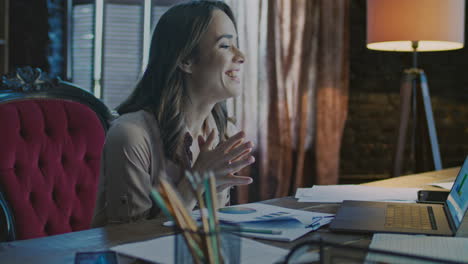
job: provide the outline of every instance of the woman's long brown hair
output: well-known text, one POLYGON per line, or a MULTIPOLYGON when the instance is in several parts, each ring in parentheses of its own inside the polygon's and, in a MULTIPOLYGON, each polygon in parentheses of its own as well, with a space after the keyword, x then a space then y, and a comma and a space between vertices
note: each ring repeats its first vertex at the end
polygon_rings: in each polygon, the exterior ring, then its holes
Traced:
MULTIPOLYGON (((178 148, 183 142, 185 123, 183 102, 187 102, 188 94, 184 82, 183 73, 177 65, 192 58, 196 58, 199 52, 199 45, 201 37, 206 31, 212 17, 213 10, 218 9, 226 13, 236 27, 236 23, 232 11, 225 3, 216 1, 194 1, 173 6, 161 17, 153 33, 150 49, 149 61, 146 70, 131 94, 116 110, 120 114, 138 111, 143 109, 153 113, 158 122, 164 144, 163 148, 167 157, 173 160, 177 158, 178 148)), ((221 140, 226 135, 227 119, 226 101, 215 104, 212 112, 221 140)))

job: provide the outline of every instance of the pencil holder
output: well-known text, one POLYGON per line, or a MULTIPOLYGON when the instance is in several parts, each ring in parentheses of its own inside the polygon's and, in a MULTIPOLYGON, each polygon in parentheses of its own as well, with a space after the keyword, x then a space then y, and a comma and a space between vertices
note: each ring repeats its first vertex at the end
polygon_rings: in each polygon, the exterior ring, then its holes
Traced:
POLYGON ((236 234, 235 230, 213 232, 207 233, 202 231, 194 232, 185 230, 180 232, 180 229, 175 239, 175 263, 178 264, 207 263, 235 264, 240 263, 241 250, 240 245, 240 237, 236 234), (192 235, 196 233, 193 237, 197 237, 201 239, 200 243, 196 243, 202 253, 204 261, 197 262, 196 258, 193 257, 193 254, 198 254, 187 246, 187 235, 192 235), (215 254, 219 251, 219 255, 215 254))

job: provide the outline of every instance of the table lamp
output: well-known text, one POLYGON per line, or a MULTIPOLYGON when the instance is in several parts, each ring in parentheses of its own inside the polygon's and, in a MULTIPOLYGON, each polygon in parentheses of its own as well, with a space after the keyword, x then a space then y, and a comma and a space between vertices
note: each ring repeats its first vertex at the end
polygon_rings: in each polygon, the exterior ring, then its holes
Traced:
POLYGON ((418 68, 417 61, 418 52, 454 50, 464 48, 465 0, 367 0, 367 48, 373 50, 404 52, 413 52, 413 63, 412 68, 405 70, 400 89, 401 100, 400 119, 397 143, 393 164, 392 176, 399 176, 402 172, 402 164, 410 115, 412 113, 413 124, 412 147, 414 153, 415 167, 416 171, 438 170, 442 169, 441 159, 426 77, 423 70, 418 68))

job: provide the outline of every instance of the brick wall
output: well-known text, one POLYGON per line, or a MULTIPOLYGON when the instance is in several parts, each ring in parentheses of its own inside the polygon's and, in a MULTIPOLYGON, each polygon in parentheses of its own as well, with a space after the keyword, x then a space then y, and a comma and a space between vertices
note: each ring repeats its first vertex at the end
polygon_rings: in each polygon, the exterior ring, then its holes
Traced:
MULTIPOLYGON (((351 0, 350 56, 351 62, 350 71, 349 112, 344 134, 341 156, 341 182, 360 182, 369 180, 390 177, 392 161, 395 149, 399 117, 399 107, 400 101, 399 90, 403 69, 411 67, 412 60, 411 53, 373 51, 366 49, 366 0, 361 0, 351 0)), ((468 153, 468 48, 455 51, 431 52, 420 53, 418 57, 418 64, 426 73, 428 80, 443 166, 445 168, 459 166, 468 153)), ((405 175, 413 172, 413 164, 408 159, 404 166, 405 175)))

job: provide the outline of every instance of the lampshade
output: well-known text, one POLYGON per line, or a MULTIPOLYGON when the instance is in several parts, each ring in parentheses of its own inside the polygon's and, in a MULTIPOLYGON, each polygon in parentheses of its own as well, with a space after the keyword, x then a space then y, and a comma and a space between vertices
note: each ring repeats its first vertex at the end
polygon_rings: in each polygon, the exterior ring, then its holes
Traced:
POLYGON ((417 51, 432 51, 451 50, 463 48, 464 43, 465 5, 465 0, 367 0, 367 48, 374 50, 397 51, 413 51, 412 45, 412 41, 418 41, 417 51))

